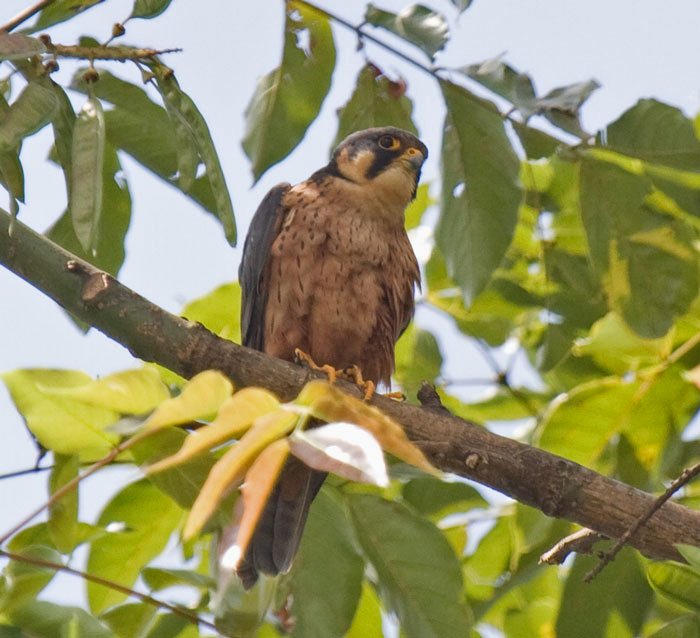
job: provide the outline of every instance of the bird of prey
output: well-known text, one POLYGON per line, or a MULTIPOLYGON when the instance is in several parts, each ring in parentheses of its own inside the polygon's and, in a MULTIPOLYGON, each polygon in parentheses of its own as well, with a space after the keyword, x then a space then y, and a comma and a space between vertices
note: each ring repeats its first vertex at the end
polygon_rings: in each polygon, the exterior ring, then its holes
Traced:
MULTIPOLYGON (((265 197, 254 216, 244 246, 239 278, 242 290, 241 326, 243 344, 288 361, 295 360, 295 351, 301 351, 318 364, 341 370, 355 366, 367 381, 388 385, 394 368, 394 345, 414 314, 414 287, 420 284, 419 267, 404 227, 404 210, 415 197, 421 169, 429 151, 415 135, 394 127, 364 129, 349 136, 337 146, 328 164, 294 187, 287 183, 277 185, 265 197)), ((291 456, 283 470, 236 572, 247 589, 256 582, 259 572, 274 575, 288 571, 296 552, 311 503, 326 476, 291 456)))

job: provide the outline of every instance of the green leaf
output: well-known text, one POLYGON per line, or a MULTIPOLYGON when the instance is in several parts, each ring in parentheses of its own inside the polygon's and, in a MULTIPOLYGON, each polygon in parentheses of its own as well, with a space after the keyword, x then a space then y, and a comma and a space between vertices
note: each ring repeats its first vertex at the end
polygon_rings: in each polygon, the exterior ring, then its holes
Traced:
POLYGON ((544 157, 548 157, 556 152, 558 148, 562 147, 565 143, 557 138, 531 126, 520 123, 516 121, 510 121, 519 139, 528 158, 533 159, 539 159, 544 157))
POLYGON ((164 12, 170 4, 172 0, 135 0, 133 9, 130 17, 135 18, 139 18, 150 19, 156 17, 164 12))
POLYGON ((461 481, 449 482, 430 477, 421 477, 407 482, 404 486, 402 492, 402 499, 422 515, 429 515, 439 519, 456 512, 464 512, 476 508, 488 508, 488 503, 475 488, 461 481))
POLYGON ((362 591, 353 622, 344 638, 366 638, 376 636, 382 636, 382 618, 380 604, 377 594, 370 584, 365 581, 362 587, 362 591))
POLYGON ((387 30, 421 49, 432 61, 439 50, 443 49, 449 38, 449 25, 443 15, 426 6, 418 4, 413 4, 406 7, 397 14, 385 11, 369 3, 365 15, 365 22, 387 30))
POLYGON ((599 577, 589 583, 584 582, 584 576, 600 559, 596 556, 587 556, 577 555, 565 583, 556 624, 556 638, 589 638, 594 635, 603 638, 617 638, 624 633, 613 630, 614 624, 610 621, 615 615, 624 628, 625 632, 632 636, 639 635, 644 620, 653 597, 653 593, 647 583, 636 555, 629 550, 625 550, 616 556, 615 560, 607 565, 604 573, 606 578, 599 577))
POLYGON ((542 113, 546 119, 556 126, 576 136, 587 137, 587 133, 581 129, 579 111, 583 104, 594 91, 601 86, 595 79, 553 89, 543 97, 537 100, 538 111, 542 113))
MULTIPOLYGON (((91 85, 94 94, 101 99, 112 103, 115 107, 105 113, 107 139, 118 149, 125 151, 146 168, 172 186, 178 189, 200 205, 208 212, 214 213, 219 209, 206 173, 195 179, 190 189, 185 191, 176 174, 178 169, 177 140, 173 134, 173 126, 167 111, 150 100, 144 90, 101 69, 99 81, 91 85)), ((87 92, 85 85, 80 79, 85 70, 80 70, 75 74, 70 88, 83 93, 87 92)))
POLYGON ((424 214, 428 209, 435 205, 438 201, 431 197, 429 192, 430 188, 430 183, 424 183, 419 185, 414 199, 405 210, 405 226, 407 230, 412 230, 420 225, 424 214))
POLYGON ((360 598, 364 569, 364 561, 355 548, 352 530, 341 497, 334 491, 327 488, 321 491, 313 503, 297 557, 291 573, 291 589, 293 597, 292 612, 297 619, 294 635, 305 638, 343 638, 352 622, 360 598))
POLYGON ((694 611, 700 611, 700 572, 697 568, 687 565, 670 562, 655 562, 649 564, 647 568, 647 576, 651 584, 657 592, 676 603, 694 611))
POLYGON ((501 117, 494 105, 449 82, 443 81, 441 86, 448 110, 443 132, 442 168, 443 172, 442 209, 436 233, 436 242, 445 258, 449 274, 461 288, 468 306, 488 283, 494 271, 499 265, 512 238, 517 221, 521 194, 518 184, 519 162, 506 135, 501 117))
POLYGON ((108 409, 124 414, 134 414, 138 415, 152 411, 161 403, 170 397, 168 390, 161 380, 157 372, 152 368, 145 367, 137 369, 124 371, 111 374, 83 385, 64 388, 46 389, 51 394, 81 401, 87 404, 108 409))
POLYGON ((0 119, 0 150, 9 151, 16 148, 23 139, 35 133, 51 121, 58 103, 55 93, 38 82, 29 82, 7 111, 0 119))
POLYGON ((35 600, 14 611, 11 616, 11 621, 24 630, 22 635, 34 638, 80 638, 84 637, 95 638, 114 638, 113 634, 100 622, 81 608, 68 606, 66 607, 45 601, 35 600))
POLYGON ((186 586, 193 587, 200 590, 214 589, 216 585, 214 578, 208 575, 199 573, 188 569, 177 569, 157 568, 147 567, 141 572, 141 577, 146 585, 150 589, 154 591, 158 591, 172 587, 181 586, 186 586))
POLYGON ((592 326, 588 336, 576 341, 573 352, 577 356, 591 356, 598 366, 604 369, 620 374, 646 366, 660 363, 671 353, 672 343, 671 334, 659 339, 644 339, 633 333, 616 313, 610 312, 592 326))
POLYGON ((542 417, 537 444, 545 450, 586 466, 591 467, 604 451, 612 436, 623 429, 627 424, 633 399, 639 388, 639 383, 627 383, 615 377, 599 379, 580 385, 551 403, 548 409, 542 417))
POLYGON ((695 172, 700 171, 700 141, 695 133, 692 121, 686 117, 681 110, 653 99, 642 99, 624 113, 614 122, 608 126, 605 132, 605 146, 615 151, 651 162, 695 172))
MULTIPOLYGON (((35 545, 53 546, 53 540, 52 540, 48 522, 43 522, 23 529, 12 537, 8 543, 8 547, 12 552, 21 553, 25 548, 35 545)), ((86 542, 90 542, 106 533, 102 528, 86 523, 78 522, 75 538, 75 547, 86 542)))
POLYGON ((182 310, 181 315, 192 321, 197 321, 219 336, 240 343, 240 314, 241 292, 238 282, 223 284, 210 292, 188 303, 182 310))
POLYGON ((526 120, 537 111, 535 88, 529 75, 517 71, 512 67, 502 61, 502 54, 495 58, 489 59, 482 62, 462 67, 458 70, 469 77, 510 102, 519 110, 526 120))
POLYGON ((675 316, 685 313, 698 291, 698 267, 697 252, 694 247, 695 233, 680 220, 672 220, 649 207, 647 200, 651 187, 649 180, 642 176, 633 174, 611 163, 584 159, 581 168, 581 203, 583 220, 587 235, 593 264, 603 279, 611 308, 620 312, 630 327, 642 337, 651 338, 661 337, 669 330, 675 316))
POLYGON ((396 345, 396 365, 395 376, 403 391, 409 399, 414 399, 423 382, 434 382, 440 373, 443 360, 437 340, 432 333, 419 328, 413 322, 403 334, 396 345))
POLYGON ((351 516, 360 545, 376 570, 383 599, 397 615, 403 630, 409 638, 427 638, 433 636, 437 638, 464 637, 470 633, 470 612, 464 600, 462 578, 459 562, 447 540, 433 524, 413 514, 403 506, 374 496, 357 494, 346 496, 351 516))
POLYGON ((696 568, 700 568, 700 548, 691 545, 683 544, 675 544, 677 549, 690 565, 696 568))
POLYGON ((24 188, 24 171, 17 151, 10 150, 0 151, 0 183, 15 200, 24 201, 25 197, 24 188))
POLYGON ((458 9, 460 13, 464 12, 465 10, 469 8, 473 1, 474 0, 450 0, 453 5, 458 9))
POLYGON ((24 418, 30 431, 45 448, 67 455, 80 453, 82 458, 99 458, 111 449, 117 440, 117 436, 106 431, 106 427, 116 421, 119 415, 114 411, 87 405, 82 402, 54 395, 45 388, 72 388, 90 383, 92 379, 82 372, 65 370, 35 369, 26 369, 5 373, 1 377, 8 389, 15 405, 24 418))
POLYGON ((466 592, 470 600, 479 601, 490 601, 508 568, 513 562, 511 555, 514 542, 510 521, 508 517, 500 517, 492 528, 482 537, 476 550, 465 560, 463 573, 466 592))
MULTIPOLYGON (((99 516, 98 523, 108 529, 110 525, 124 528, 94 541, 91 545, 87 566, 88 572, 131 588, 145 565, 163 551, 171 535, 181 521, 184 512, 173 501, 147 480, 141 480, 126 487, 110 500, 99 516)), ((124 600, 127 595, 89 581, 87 587, 89 604, 94 613, 98 613, 124 600)))
POLYGON ((105 0, 56 0, 42 10, 36 22, 26 31, 33 33, 43 30, 72 18, 79 13, 83 12, 104 1, 105 0))
MULTIPOLYGON (((197 458, 149 477, 152 483, 171 498, 179 505, 184 508, 190 508, 196 499, 215 461, 215 457, 210 454, 202 454, 197 458)), ((163 429, 156 434, 150 436, 134 446, 131 450, 133 457, 138 465, 150 464, 176 453, 181 447, 188 434, 177 428, 163 429)))
POLYGON ((453 395, 441 393, 441 398, 444 406, 454 415, 464 419, 482 423, 488 421, 505 421, 530 418, 544 409, 552 398, 549 394, 542 394, 524 389, 518 388, 516 397, 508 390, 500 386, 495 389, 495 393, 482 401, 474 402, 463 402, 453 395))
POLYGON ((347 136, 353 132, 368 128, 384 126, 394 126, 418 134, 412 119, 413 104, 405 94, 406 86, 402 80, 394 81, 385 76, 379 68, 371 64, 366 64, 358 75, 355 88, 349 100, 338 112, 338 129, 333 145, 333 149, 347 136))
POLYGON ((105 123, 103 109, 100 100, 91 96, 81 109, 73 129, 73 141, 71 161, 72 166, 69 203, 69 209, 75 233, 84 251, 96 255, 99 238, 100 221, 103 207, 103 170, 105 150, 105 123))
POLYGON ((279 67, 259 80, 255 93, 246 109, 246 130, 243 142, 243 147, 252 164, 255 181, 272 165, 286 157, 298 144, 317 115, 329 89, 335 61, 335 48, 330 24, 324 15, 305 5, 292 0, 286 4, 285 41, 282 60, 279 67), (300 42, 301 37, 308 37, 308 51, 300 42))
MULTIPOLYGON (((77 487, 49 506, 48 530, 53 543, 58 550, 65 554, 70 553, 77 545, 79 532, 78 523, 78 491, 77 487)), ((64 485, 77 477, 79 470, 79 457, 75 455, 68 456, 54 453, 54 464, 49 477, 49 490, 52 495, 64 485)))
POLYGON ((649 635, 649 638, 700 638, 700 614, 686 614, 675 619, 663 626, 653 633, 649 635))
POLYGON ((155 617, 157 610, 153 605, 139 602, 140 603, 127 603, 113 608, 101 615, 102 622, 106 623, 118 638, 142 638, 155 617))
POLYGON ((233 208, 223 172, 207 123, 190 97, 181 90, 171 71, 165 72, 161 65, 150 65, 156 76, 158 89, 163 99, 175 129, 178 146, 177 150, 178 164, 178 178, 183 191, 190 190, 194 182, 198 160, 193 150, 201 157, 206 169, 206 173, 216 205, 216 213, 223 227, 230 244, 235 246, 236 238, 236 231, 233 208))
MULTIPOLYGON (((13 611, 20 608, 29 602, 35 599, 39 592, 45 588, 53 578, 55 574, 55 570, 45 567, 22 562, 18 560, 10 560, 3 571, 1 583, 5 586, 0 589, 0 609, 9 611, 13 611)), ((62 558, 54 549, 39 545, 31 545, 16 553, 32 558, 62 564, 62 558)))
MULTIPOLYGON (((52 119, 52 126, 54 134, 54 141, 57 158, 64 172, 68 193, 70 189, 72 166, 73 130, 77 119, 70 99, 62 87, 47 77, 41 80, 54 92, 58 104, 52 119)), ((106 201, 111 203, 112 201, 105 185, 103 185, 103 194, 106 201)), ((108 175, 106 168, 108 164, 108 152, 105 148, 105 167, 102 174, 108 175)), ((110 216, 114 214, 112 205, 110 205, 110 216)))
POLYGON ((282 638, 282 634, 274 630, 267 631, 260 625, 263 623, 275 593, 276 583, 273 579, 261 578, 251 590, 245 591, 239 579, 231 577, 223 593, 217 596, 214 613, 216 626, 220 633, 231 638, 264 638, 282 638))
POLYGON ((42 55, 46 50, 44 44, 39 40, 20 33, 8 33, 4 31, 0 33, 0 61, 5 60, 11 60, 31 57, 35 55, 42 55))
POLYGON ((101 173, 103 181, 102 190, 105 211, 98 219, 96 255, 84 250, 76 235, 70 213, 66 211, 46 233, 49 238, 74 254, 113 275, 118 273, 125 259, 125 238, 130 224, 132 201, 128 186, 122 175, 122 169, 115 148, 107 141, 104 150, 104 162, 101 173))
POLYGON ((201 638, 201 634, 198 630, 197 626, 187 619, 173 613, 164 613, 157 616, 153 626, 143 638, 201 638))

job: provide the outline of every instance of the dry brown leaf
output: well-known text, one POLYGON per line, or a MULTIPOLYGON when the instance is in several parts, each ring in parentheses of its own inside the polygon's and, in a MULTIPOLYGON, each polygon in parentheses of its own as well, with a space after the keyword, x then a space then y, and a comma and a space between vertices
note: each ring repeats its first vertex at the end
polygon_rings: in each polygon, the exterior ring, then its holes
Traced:
POLYGON ((189 514, 183 534, 186 541, 198 533, 216 509, 221 500, 233 489, 239 485, 252 463, 262 450, 292 430, 298 418, 296 413, 286 410, 278 410, 258 418, 238 443, 233 445, 212 468, 189 514))
POLYGON ((274 442, 261 452, 246 474, 244 483, 241 488, 242 496, 242 511, 239 511, 239 518, 231 524, 237 528, 234 545, 225 550, 221 558, 221 563, 224 568, 235 569, 248 546, 269 497, 274 488, 276 481, 289 454, 290 450, 287 437, 274 442))
POLYGON ((190 434, 176 454, 159 461, 146 468, 147 474, 153 474, 183 463, 233 438, 237 438, 246 431, 256 419, 277 409, 280 405, 278 400, 268 391, 258 388, 245 388, 224 401, 214 421, 190 434))
POLYGON ((368 430, 351 423, 338 422, 311 429, 304 432, 296 431, 289 438, 289 446, 292 453, 310 467, 321 471, 332 472, 344 478, 355 481, 368 483, 383 487, 388 486, 389 482, 382 449, 378 441, 368 430))
POLYGON ((440 472, 430 463, 420 449, 409 440, 401 426, 379 410, 359 400, 344 393, 325 381, 318 380, 307 383, 295 403, 307 406, 313 416, 328 422, 340 421, 353 423, 369 431, 379 442, 382 448, 396 457, 433 475, 440 476, 440 472))

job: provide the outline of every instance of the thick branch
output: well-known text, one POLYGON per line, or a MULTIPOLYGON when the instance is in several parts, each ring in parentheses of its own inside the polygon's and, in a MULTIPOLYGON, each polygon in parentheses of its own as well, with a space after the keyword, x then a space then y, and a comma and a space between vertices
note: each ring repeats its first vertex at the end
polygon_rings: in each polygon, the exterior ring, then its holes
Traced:
MULTIPOLYGON (((80 318, 129 349, 136 357, 158 363, 186 377, 210 368, 222 370, 239 386, 255 385, 268 388, 284 399, 291 399, 315 373, 219 338, 200 325, 170 314, 119 283, 111 277, 75 257, 17 221, 10 236, 10 216, 3 211, 0 215, 0 262, 80 318)), ((571 520, 610 538, 619 538, 648 510, 655 500, 652 495, 606 477, 565 459, 495 434, 437 409, 418 407, 376 396, 372 403, 401 423, 410 438, 418 442, 437 467, 489 486, 550 516, 571 520)), ((629 543, 651 558, 682 560, 673 543, 683 543, 700 547, 700 513, 668 501, 630 539, 629 543)), ((350 393, 360 396, 356 386, 340 383, 350 393)))

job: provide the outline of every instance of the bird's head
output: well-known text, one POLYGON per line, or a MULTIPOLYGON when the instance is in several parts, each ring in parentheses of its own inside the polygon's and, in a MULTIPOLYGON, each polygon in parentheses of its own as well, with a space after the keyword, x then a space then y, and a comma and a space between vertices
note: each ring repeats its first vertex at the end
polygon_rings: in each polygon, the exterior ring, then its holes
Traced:
POLYGON ((352 134, 343 140, 334 151, 331 164, 335 171, 343 178, 362 187, 368 194, 380 201, 401 206, 402 210, 415 196, 422 166, 428 155, 427 147, 414 135, 404 130, 394 127, 380 127, 363 130, 352 134))

